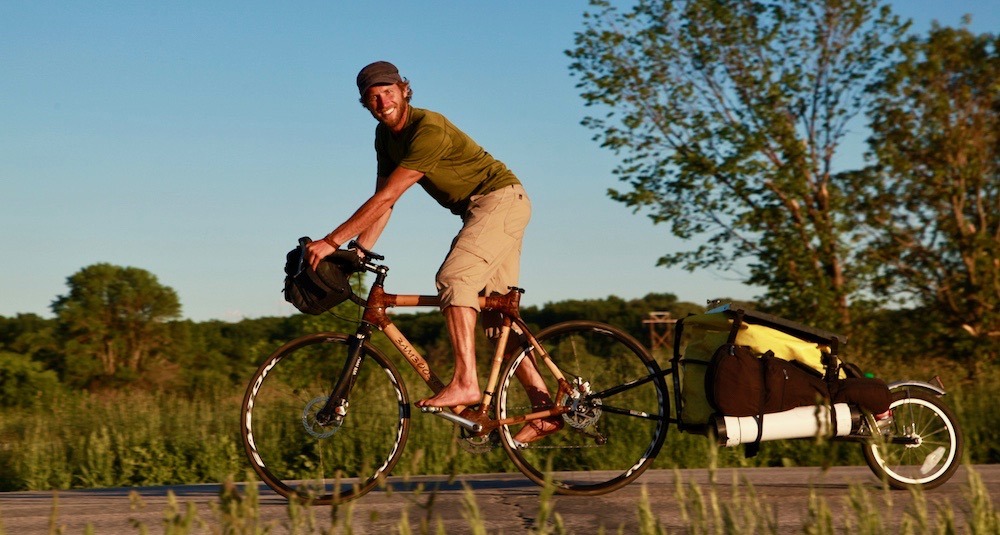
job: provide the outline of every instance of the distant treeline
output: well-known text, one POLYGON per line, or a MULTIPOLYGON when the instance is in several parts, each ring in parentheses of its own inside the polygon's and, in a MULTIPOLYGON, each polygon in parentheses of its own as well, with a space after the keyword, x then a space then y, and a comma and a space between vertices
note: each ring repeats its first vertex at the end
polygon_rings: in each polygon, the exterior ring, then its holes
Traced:
MULTIPOLYGON (((298 315, 247 319, 238 322, 174 320, 161 322, 156 330, 145 329, 151 339, 144 343, 148 353, 134 366, 126 365, 131 360, 118 356, 121 363, 109 374, 97 353, 120 347, 119 354, 140 343, 127 343, 117 338, 137 338, 140 333, 82 328, 72 325, 65 315, 50 319, 29 313, 0 319, 0 406, 19 406, 33 403, 44 392, 59 388, 93 390, 128 387, 157 391, 216 392, 243 384, 254 368, 269 354, 289 339, 317 331, 352 331, 361 311, 358 307, 346 302, 323 316, 298 315)), ((849 358, 878 363, 915 364, 929 357, 948 359, 948 342, 918 310, 875 311, 859 322, 845 353, 849 358)), ((706 310, 704 306, 680 301, 670 293, 652 293, 634 300, 612 296, 602 299, 568 300, 523 308, 522 316, 530 326, 539 328, 570 319, 589 319, 605 322, 624 329, 649 347, 651 326, 643 322, 651 312, 670 312, 674 319, 706 310)), ((393 319, 405 335, 433 364, 450 362, 451 351, 442 315, 434 311, 394 314, 393 319)), ((392 347, 380 336, 375 339, 390 353, 392 347)))

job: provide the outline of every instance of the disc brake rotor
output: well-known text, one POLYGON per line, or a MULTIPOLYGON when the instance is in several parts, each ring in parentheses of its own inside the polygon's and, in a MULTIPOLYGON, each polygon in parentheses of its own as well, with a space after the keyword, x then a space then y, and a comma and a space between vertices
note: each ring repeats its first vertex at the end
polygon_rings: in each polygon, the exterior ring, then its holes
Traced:
POLYGON ((602 415, 602 399, 591 397, 593 393, 589 382, 578 376, 572 383, 573 387, 569 394, 564 394, 560 401, 560 405, 569 407, 570 411, 562 415, 565 421, 571 426, 577 429, 584 429, 595 425, 602 415))
POLYGON ((329 437, 336 433, 340 426, 321 426, 316 420, 316 415, 325 405, 328 399, 326 396, 320 396, 308 402, 304 408, 301 420, 306 432, 315 438, 324 439, 329 437))

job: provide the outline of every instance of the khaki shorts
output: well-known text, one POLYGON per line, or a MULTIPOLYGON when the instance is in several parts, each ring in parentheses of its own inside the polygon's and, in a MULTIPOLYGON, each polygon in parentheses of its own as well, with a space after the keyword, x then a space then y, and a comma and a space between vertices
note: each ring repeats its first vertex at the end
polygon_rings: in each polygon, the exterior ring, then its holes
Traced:
POLYGON ((484 195, 473 196, 463 217, 463 227, 452 243, 451 249, 437 273, 436 282, 442 309, 448 306, 470 307, 479 310, 479 296, 494 293, 507 293, 509 286, 517 286, 523 235, 531 214, 530 200, 522 186, 518 184, 504 187, 484 195))

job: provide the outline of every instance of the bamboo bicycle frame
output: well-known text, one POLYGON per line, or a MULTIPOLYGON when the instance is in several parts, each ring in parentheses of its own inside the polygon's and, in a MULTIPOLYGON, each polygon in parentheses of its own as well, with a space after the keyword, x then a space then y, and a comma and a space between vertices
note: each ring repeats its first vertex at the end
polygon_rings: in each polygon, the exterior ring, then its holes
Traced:
MULTIPOLYGON (((556 407, 500 420, 493 419, 488 414, 499 380, 500 369, 505 359, 505 348, 514 324, 530 345, 528 357, 536 368, 538 359, 542 361, 558 383, 558 390, 553 397, 557 399, 571 392, 571 386, 555 363, 530 331, 519 315, 519 303, 522 290, 514 288, 508 294, 479 297, 481 309, 501 312, 503 320, 487 384, 477 411, 461 406, 452 408, 450 413, 434 410, 429 411, 462 425, 479 435, 486 434, 503 425, 510 425, 564 414, 570 410, 565 407, 556 407)), ((363 340, 370 337, 370 326, 374 326, 383 332, 400 353, 436 395, 445 385, 433 371, 427 361, 413 346, 388 316, 387 309, 395 307, 440 306, 438 296, 409 294, 392 294, 384 292, 380 275, 370 291, 357 338, 363 340)))

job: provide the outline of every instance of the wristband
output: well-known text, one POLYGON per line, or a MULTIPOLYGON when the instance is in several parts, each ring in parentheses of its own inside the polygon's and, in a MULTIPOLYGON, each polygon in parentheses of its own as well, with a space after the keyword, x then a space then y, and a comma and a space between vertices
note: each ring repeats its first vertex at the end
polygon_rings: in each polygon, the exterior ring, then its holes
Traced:
POLYGON ((322 240, 335 249, 339 249, 339 244, 338 244, 332 239, 331 235, 326 235, 322 240))

